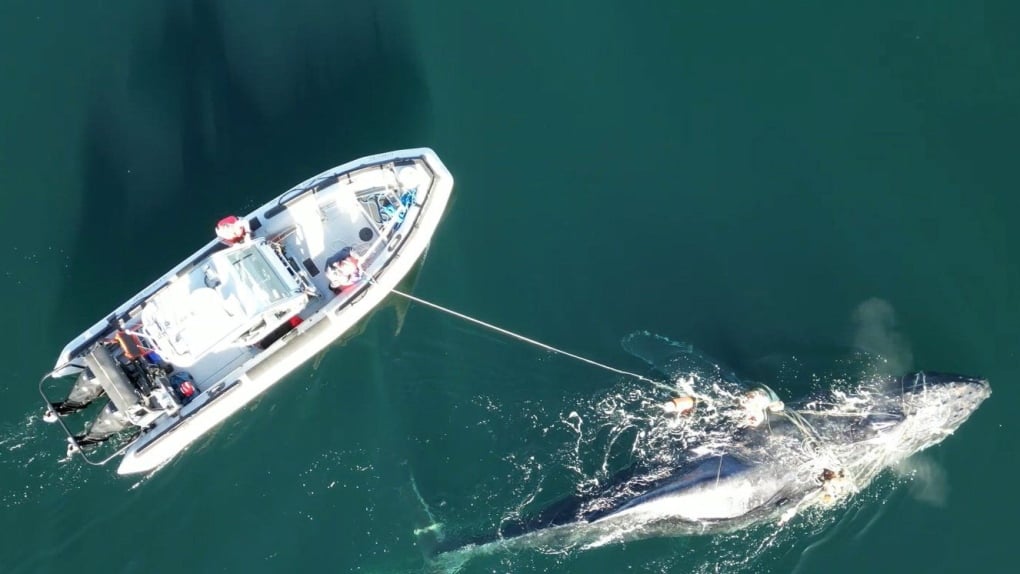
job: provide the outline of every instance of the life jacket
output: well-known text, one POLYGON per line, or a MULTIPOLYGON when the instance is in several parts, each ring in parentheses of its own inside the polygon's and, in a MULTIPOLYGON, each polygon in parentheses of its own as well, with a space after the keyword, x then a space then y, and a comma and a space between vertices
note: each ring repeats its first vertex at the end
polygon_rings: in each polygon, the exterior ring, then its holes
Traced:
POLYGON ((198 390, 194 383, 190 373, 178 371, 170 376, 170 382, 173 389, 182 403, 186 404, 198 395, 198 390))
POLYGON ((120 347, 125 357, 130 360, 139 358, 151 352, 150 350, 143 347, 139 338, 135 335, 119 329, 114 335, 114 339, 120 347))

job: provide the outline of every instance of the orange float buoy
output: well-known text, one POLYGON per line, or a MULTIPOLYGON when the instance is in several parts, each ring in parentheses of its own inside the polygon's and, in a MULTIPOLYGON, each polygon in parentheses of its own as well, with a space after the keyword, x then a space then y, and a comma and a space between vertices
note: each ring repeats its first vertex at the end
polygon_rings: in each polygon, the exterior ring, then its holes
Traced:
POLYGON ((693 411, 695 407, 695 402, 694 398, 687 396, 679 396, 673 398, 668 402, 663 405, 664 411, 677 413, 681 415, 686 415, 693 411))
POLYGON ((251 232, 248 222, 232 215, 220 219, 215 228, 216 234, 220 241, 228 245, 232 245, 246 240, 251 232))

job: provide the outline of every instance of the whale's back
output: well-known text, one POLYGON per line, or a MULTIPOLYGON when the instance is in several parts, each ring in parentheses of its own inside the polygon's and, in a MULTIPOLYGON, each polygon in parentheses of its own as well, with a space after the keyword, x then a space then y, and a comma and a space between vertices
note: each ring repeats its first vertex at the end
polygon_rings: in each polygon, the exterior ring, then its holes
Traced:
POLYGON ((752 466, 736 456, 725 454, 696 461, 689 470, 660 483, 641 495, 625 501, 616 507, 585 518, 591 521, 599 520, 624 513, 641 512, 647 510, 672 513, 694 519, 723 517, 704 512, 706 505, 719 509, 737 504, 740 508, 747 505, 742 500, 749 497, 754 483, 750 472, 752 466), (729 504, 719 505, 722 498, 729 504))

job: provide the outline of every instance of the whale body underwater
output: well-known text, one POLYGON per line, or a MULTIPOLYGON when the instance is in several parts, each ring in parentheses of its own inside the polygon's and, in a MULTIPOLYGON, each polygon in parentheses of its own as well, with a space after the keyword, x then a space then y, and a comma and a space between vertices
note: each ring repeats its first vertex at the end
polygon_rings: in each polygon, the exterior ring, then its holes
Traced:
POLYGON ((504 521, 497 532, 458 538, 439 535, 432 543, 432 556, 472 555, 523 548, 563 549, 586 548, 653 537, 696 535, 729 532, 772 521, 781 525, 809 508, 835 505, 862 490, 882 471, 943 440, 961 426, 992 393, 988 381, 977 377, 933 372, 917 372, 902 376, 875 377, 857 385, 852 391, 830 389, 800 402, 784 404, 765 386, 746 394, 723 397, 700 396, 699 408, 686 415, 667 415, 698 429, 698 440, 691 442, 674 464, 651 469, 637 463, 603 480, 598 488, 569 495, 528 516, 504 521), (701 400, 717 405, 702 409, 701 400))

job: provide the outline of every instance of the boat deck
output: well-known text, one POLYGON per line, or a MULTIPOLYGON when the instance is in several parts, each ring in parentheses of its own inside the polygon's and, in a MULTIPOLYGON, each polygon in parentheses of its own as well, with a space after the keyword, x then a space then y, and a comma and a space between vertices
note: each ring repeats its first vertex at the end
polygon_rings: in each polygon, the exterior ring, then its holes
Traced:
POLYGON ((452 176, 431 149, 419 148, 378 154, 349 162, 309 178, 243 217, 227 218, 215 238, 73 339, 63 348, 52 371, 42 378, 38 388, 47 406, 47 419, 60 424, 67 436, 70 452, 77 452, 89 464, 103 464, 123 454, 118 473, 127 474, 156 469, 359 323, 407 276, 426 251, 447 204, 453 184, 452 176), (72 431, 64 415, 90 417, 98 410, 89 406, 107 392, 123 399, 116 410, 104 405, 83 435, 72 431), (82 450, 116 435, 127 439, 122 443, 107 442, 109 452, 93 459, 82 450), (104 358, 121 366, 107 365, 104 378, 88 374, 87 360, 104 358), (66 401, 53 401, 51 383, 70 386, 66 401), (352 259, 332 270, 331 266, 354 254, 352 259), (130 429, 141 429, 140 434, 126 435, 130 429))
MULTIPOLYGON (((412 167, 415 173, 400 177, 395 166, 374 166, 333 177, 332 183, 287 203, 285 209, 267 209, 255 216, 263 222, 253 231, 253 239, 263 238, 281 245, 287 258, 315 291, 298 315, 303 320, 315 318, 324 307, 334 303, 340 306, 359 295, 362 285, 336 294, 330 289, 325 270, 328 264, 350 252, 358 254, 367 278, 377 274, 396 253, 403 225, 410 226, 431 185, 432 176, 425 162, 417 161, 412 167)), ((146 331, 163 306, 178 313, 167 321, 177 330, 198 333, 190 341, 201 350, 184 361, 184 353, 167 352, 165 359, 190 374, 197 387, 203 392, 264 351, 258 346, 234 343, 239 319, 247 318, 238 311, 242 303, 221 288, 208 288, 206 265, 199 264, 150 297, 142 313, 129 328, 146 331)))
POLYGON ((298 261, 309 275, 316 289, 322 292, 329 292, 328 281, 321 272, 333 259, 349 249, 359 255, 366 270, 370 274, 383 257, 389 234, 395 226, 394 215, 386 216, 384 202, 395 208, 406 188, 401 185, 393 169, 370 168, 341 177, 333 184, 313 194, 307 194, 287 206, 286 217, 279 235, 288 255, 298 261))

